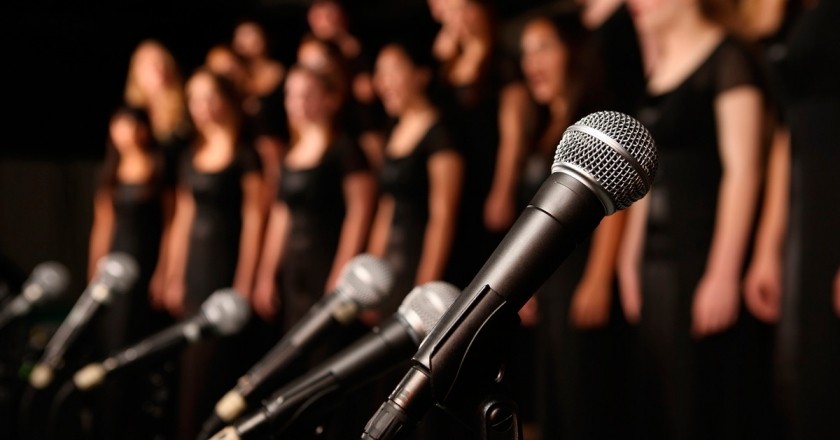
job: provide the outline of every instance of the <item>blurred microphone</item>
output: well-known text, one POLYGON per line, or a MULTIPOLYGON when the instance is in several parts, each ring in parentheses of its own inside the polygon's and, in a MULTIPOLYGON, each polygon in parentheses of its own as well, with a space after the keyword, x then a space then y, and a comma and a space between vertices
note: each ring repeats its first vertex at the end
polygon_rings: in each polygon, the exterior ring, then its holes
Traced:
POLYGON ((397 312, 388 320, 369 334, 277 392, 265 401, 259 410, 232 426, 227 427, 211 439, 223 440, 262 438, 271 433, 280 433, 302 419, 313 420, 315 416, 325 414, 336 408, 350 393, 408 359, 459 294, 459 290, 450 284, 442 282, 430 282, 414 288, 406 297, 397 312))
POLYGON ((72 379, 78 390, 87 390, 101 384, 108 375, 184 345, 194 343, 210 335, 228 336, 239 332, 247 322, 250 316, 250 308, 247 302, 242 296, 232 289, 221 289, 210 295, 203 303, 199 314, 188 320, 172 326, 106 359, 102 362, 88 365, 77 372, 72 379))
POLYGON ((653 140, 645 127, 632 117, 616 112, 599 112, 588 115, 566 130, 557 148, 551 173, 486 263, 422 344, 412 359, 412 365, 403 379, 366 425, 362 439, 394 439, 413 427, 433 404, 438 404, 456 412, 480 401, 480 397, 498 376, 502 360, 499 348, 500 341, 518 322, 517 312, 537 289, 542 285, 581 240, 590 235, 604 216, 625 208, 646 194, 654 179, 657 167, 657 151, 653 140))
POLYGON ((45 262, 36 266, 24 284, 21 294, 7 303, 0 312, 0 329, 16 318, 24 315, 30 311, 32 307, 55 299, 65 291, 70 279, 69 273, 65 266, 56 262, 45 262))
POLYGON ((97 272, 94 278, 81 295, 65 319, 47 344, 44 354, 38 364, 34 367, 29 379, 32 386, 38 389, 44 389, 52 382, 54 371, 62 366, 64 354, 74 342, 90 321, 102 304, 109 303, 113 292, 122 294, 131 289, 138 275, 138 267, 136 262, 130 255, 123 253, 111 253, 100 259, 97 263, 97 272))
POLYGON ((327 336, 354 322, 361 310, 377 306, 390 292, 394 281, 392 271, 385 261, 368 254, 361 254, 350 260, 342 270, 336 289, 313 306, 308 312, 254 367, 238 380, 238 384, 217 403, 214 414, 204 427, 212 433, 224 424, 233 420, 245 411, 259 390, 267 387, 270 379, 277 377, 308 349, 317 344, 327 336))

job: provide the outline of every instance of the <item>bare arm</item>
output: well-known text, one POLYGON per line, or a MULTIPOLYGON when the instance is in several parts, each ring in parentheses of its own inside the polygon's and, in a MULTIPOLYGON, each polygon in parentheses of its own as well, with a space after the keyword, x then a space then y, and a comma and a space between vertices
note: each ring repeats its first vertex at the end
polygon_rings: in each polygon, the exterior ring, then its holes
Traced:
POLYGON ((175 191, 171 190, 164 190, 161 196, 163 218, 161 220, 163 225, 157 263, 150 282, 149 289, 149 298, 152 305, 156 308, 162 309, 165 305, 164 300, 168 267, 169 251, 169 242, 171 235, 175 206, 175 191))
POLYGON ((168 241, 167 276, 165 298, 166 307, 173 316, 180 316, 183 310, 185 275, 188 253, 190 231, 195 213, 195 202, 188 188, 181 186, 176 190, 175 209, 168 241))
POLYGON ((515 196, 522 156, 525 149, 525 128, 530 117, 529 96, 528 91, 524 84, 517 82, 507 86, 501 91, 499 113, 499 133, 500 137, 494 175, 492 186, 484 206, 484 222, 488 229, 495 231, 501 231, 510 227, 515 219, 516 215, 515 196))
POLYGON ((760 140, 762 117, 762 97, 755 87, 744 86, 727 91, 716 98, 715 107, 723 174, 720 184, 714 231, 704 274, 695 292, 693 312, 693 333, 702 336, 720 331, 730 326, 737 317, 739 301, 740 274, 750 235, 760 182, 760 140))
POLYGON ((97 262, 109 252, 114 229, 114 222, 113 199, 110 191, 101 189, 96 192, 94 199, 94 214, 93 223, 89 240, 88 275, 89 280, 95 275, 96 271, 97 262))
POLYGON ((252 303, 255 310, 263 319, 268 320, 272 318, 276 312, 278 306, 275 285, 275 276, 282 259, 289 226, 289 215, 287 206, 282 201, 278 201, 273 204, 269 217, 262 251, 257 272, 252 303))
POLYGON ((240 236, 239 253, 233 287, 236 291, 250 299, 253 286, 263 229, 263 212, 264 201, 262 197, 263 180, 258 173, 246 173, 242 179, 243 200, 242 211, 242 228, 240 236))
POLYGON ((760 217, 752 260, 745 279, 744 292, 746 306, 756 317, 766 322, 774 322, 778 320, 782 285, 781 276, 784 244, 788 218, 788 203, 790 179, 790 138, 786 129, 779 129, 774 137, 767 163, 766 184, 763 205, 760 217))
POLYGON ((645 237, 645 229, 650 201, 650 195, 647 195, 627 209, 624 229, 617 252, 617 259, 616 263, 622 306, 626 319, 631 323, 637 323, 640 317, 642 305, 640 271, 643 248, 645 237))
POLYGON ((609 316, 612 287, 615 275, 618 250, 625 222, 626 212, 622 211, 604 218, 593 234, 590 250, 585 269, 581 280, 576 288, 572 302, 571 319, 576 326, 584 328, 600 327, 607 323, 609 316))
POLYGON ((345 177, 343 183, 343 189, 346 207, 346 211, 342 226, 340 239, 326 287, 326 292, 331 292, 335 287, 339 276, 344 267, 349 260, 364 250, 372 219, 375 200, 375 182, 373 176, 368 172, 356 172, 345 177))
POLYGON ((371 229, 371 235, 368 247, 368 252, 377 257, 383 257, 387 249, 387 244, 389 239, 390 225, 393 217, 394 203, 393 198, 384 194, 380 199, 377 207, 376 212, 371 229))
POLYGON ((461 157, 453 151, 442 151, 431 156, 428 163, 429 181, 429 218, 425 231, 423 247, 415 281, 417 285, 441 279, 448 259, 455 230, 462 183, 463 165, 461 157))

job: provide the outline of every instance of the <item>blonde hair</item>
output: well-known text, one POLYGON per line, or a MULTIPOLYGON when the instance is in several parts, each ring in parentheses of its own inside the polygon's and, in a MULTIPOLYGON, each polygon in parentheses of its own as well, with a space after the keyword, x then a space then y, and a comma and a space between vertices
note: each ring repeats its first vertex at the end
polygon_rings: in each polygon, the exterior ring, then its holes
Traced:
POLYGON ((124 98, 127 104, 146 109, 150 114, 153 132, 156 138, 161 141, 166 140, 183 127, 186 121, 186 107, 182 77, 175 58, 167 48, 157 40, 147 39, 138 44, 131 57, 124 93, 124 98), (153 98, 139 85, 138 72, 140 66, 141 54, 148 51, 153 51, 159 55, 163 62, 165 80, 163 96, 153 98), (160 102, 152 103, 152 99, 159 99, 160 102))

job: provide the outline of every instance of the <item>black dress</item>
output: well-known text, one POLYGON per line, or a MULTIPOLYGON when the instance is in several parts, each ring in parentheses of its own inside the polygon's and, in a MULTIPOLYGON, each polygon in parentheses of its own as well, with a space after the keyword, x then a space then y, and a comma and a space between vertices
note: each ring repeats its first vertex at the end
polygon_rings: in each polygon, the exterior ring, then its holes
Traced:
MULTIPOLYGON (((115 218, 110 252, 124 252, 136 259, 139 269, 139 276, 132 290, 124 295, 115 295, 111 303, 100 317, 97 338, 102 356, 110 355, 160 330, 172 322, 166 315, 151 308, 148 295, 149 283, 157 264, 164 222, 163 203, 163 183, 159 177, 145 183, 116 183, 112 189, 113 206, 115 218)), ((152 367, 108 379, 100 392, 101 402, 96 411, 97 425, 97 438, 148 438, 162 433, 166 428, 166 410, 170 404, 164 385, 169 383, 172 366, 163 362, 152 367)))
POLYGON ((792 160, 791 174, 789 232, 786 248, 785 289, 780 330, 781 364, 788 406, 792 411, 792 439, 837 438, 840 433, 840 321, 832 306, 832 281, 840 266, 840 211, 836 203, 840 177, 833 168, 840 160, 840 143, 834 129, 840 119, 840 37, 837 28, 840 18, 840 2, 823 0, 810 9, 805 9, 794 22, 787 37, 766 52, 780 93, 784 119, 790 131, 792 160))
POLYGON ((650 130, 659 150, 659 171, 651 191, 641 274, 643 304, 639 329, 640 381, 638 385, 640 434, 642 438, 743 438, 747 406, 743 387, 745 351, 751 346, 745 336, 742 318, 731 329, 696 341, 690 335, 691 311, 695 290, 704 272, 714 229, 722 170, 714 105, 716 97, 734 88, 742 86, 761 87, 757 66, 749 51, 729 36, 718 45, 701 65, 679 85, 669 92, 655 96, 646 96, 638 115, 640 121, 650 130))
POLYGON ((345 135, 332 143, 318 164, 310 168, 300 169, 283 166, 278 199, 284 202, 289 210, 291 225, 283 253, 283 261, 278 271, 277 279, 281 302, 284 329, 288 331, 318 301, 323 297, 338 246, 346 208, 343 189, 343 180, 348 175, 369 170, 368 162, 358 145, 345 135))
MULTIPOLYGON (((182 163, 181 183, 190 190, 195 202, 195 213, 190 230, 185 280, 184 316, 188 319, 198 314, 202 304, 215 290, 232 287, 239 258, 239 248, 242 229, 242 208, 243 202, 242 179, 247 173, 260 173, 260 163, 253 149, 241 145, 230 164, 221 170, 213 172, 201 172, 193 166, 193 153, 185 154, 182 163)), ((237 343, 244 336, 240 335, 220 340, 205 340, 185 348, 181 363, 181 375, 179 425, 178 439, 194 439, 202 422, 211 414, 214 402, 235 384, 236 379, 243 371, 251 353, 245 353, 249 344, 237 343)))
POLYGON ((415 285, 416 273, 420 262, 429 214, 429 176, 428 165, 430 157, 439 152, 455 149, 449 133, 443 124, 439 121, 432 125, 413 150, 407 155, 400 157, 393 157, 386 154, 380 176, 380 190, 382 194, 393 198, 394 204, 393 214, 384 259, 391 267, 395 275, 395 280, 390 301, 383 308, 383 316, 388 316, 396 311, 403 299, 415 285))

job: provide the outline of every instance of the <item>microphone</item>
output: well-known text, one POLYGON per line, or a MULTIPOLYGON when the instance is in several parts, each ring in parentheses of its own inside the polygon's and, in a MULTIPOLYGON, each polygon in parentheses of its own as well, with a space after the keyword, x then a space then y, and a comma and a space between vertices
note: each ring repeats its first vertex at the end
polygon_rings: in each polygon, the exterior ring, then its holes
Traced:
POLYGON ((140 342, 109 357, 100 363, 91 364, 78 371, 73 378, 73 382, 78 390, 88 390, 102 383, 108 375, 183 345, 194 343, 210 335, 228 336, 238 333, 246 324, 250 316, 250 308, 247 302, 242 296, 232 289, 219 289, 212 294, 203 302, 199 314, 188 320, 172 326, 140 342))
POLYGON ((283 432, 301 419, 313 420, 316 415, 322 415, 337 407, 351 392, 368 383, 400 363, 407 360, 459 294, 459 289, 445 282, 430 282, 414 288, 406 297, 396 313, 389 319, 370 333, 309 372, 278 391, 265 401, 260 409, 233 426, 229 426, 214 436, 211 440, 223 440, 261 438, 269 433, 283 432))
POLYGON ((498 380, 501 365, 499 341, 518 321, 517 312, 529 298, 550 276, 583 238, 592 232, 604 216, 627 207, 647 193, 656 175, 658 157, 654 142, 646 128, 634 118, 619 112, 597 112, 584 117, 565 131, 556 151, 552 172, 482 268, 415 353, 408 372, 380 408, 367 423, 362 438, 378 440, 396 438, 414 426, 434 403, 452 410, 475 403, 475 394, 486 393, 486 386, 498 380))
POLYGON ((208 419, 209 426, 232 421, 247 409, 249 398, 260 390, 266 388, 269 379, 277 376, 308 349, 321 341, 327 335, 339 330, 355 321, 361 310, 377 306, 391 291, 394 280, 391 268, 382 260, 369 254, 361 254, 348 261, 340 275, 337 288, 312 307, 308 312, 261 360, 239 379, 236 386, 217 403, 214 414, 219 420, 208 419))
POLYGON ((7 303, 0 312, 0 329, 16 318, 24 315, 30 311, 32 307, 55 299, 65 291, 70 279, 69 272, 66 267, 57 262, 45 262, 36 266, 24 284, 22 293, 7 303))
POLYGON ((124 253, 111 253, 100 259, 97 263, 97 274, 79 298, 68 315, 56 331, 46 346, 44 354, 39 362, 35 366, 29 378, 30 384, 37 389, 46 388, 53 380, 54 371, 62 366, 65 352, 74 342, 85 328, 102 304, 110 303, 112 292, 124 293, 132 287, 137 278, 139 269, 133 257, 124 253))

